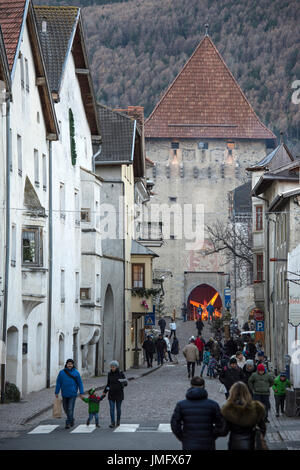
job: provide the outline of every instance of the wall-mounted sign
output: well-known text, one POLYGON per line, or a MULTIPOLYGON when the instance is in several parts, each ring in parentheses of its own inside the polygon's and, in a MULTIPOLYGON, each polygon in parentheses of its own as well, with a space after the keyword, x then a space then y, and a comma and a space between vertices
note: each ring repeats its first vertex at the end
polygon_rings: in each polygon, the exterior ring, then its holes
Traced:
POLYGON ((145 316, 145 328, 150 328, 154 327, 155 323, 155 313, 147 313, 145 316))
POLYGON ((256 331, 261 332, 265 331, 264 330, 264 321, 256 321, 256 331))

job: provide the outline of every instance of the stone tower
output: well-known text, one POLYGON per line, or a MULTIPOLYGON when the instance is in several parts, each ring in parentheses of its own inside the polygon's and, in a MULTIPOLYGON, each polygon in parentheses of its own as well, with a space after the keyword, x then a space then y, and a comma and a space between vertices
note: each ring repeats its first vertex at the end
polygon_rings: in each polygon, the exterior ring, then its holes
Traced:
MULTIPOLYGON (((202 204, 204 208, 204 225, 209 224, 216 220, 227 220, 229 213, 229 193, 248 180, 245 169, 266 155, 267 149, 274 146, 275 136, 259 119, 209 36, 206 34, 192 55, 155 107, 145 124, 146 155, 155 165, 148 169, 147 176, 155 182, 151 204, 168 204, 171 209, 177 205, 183 209, 186 204, 193 204, 193 221, 196 221, 196 205, 202 204)), ((178 317, 183 302, 188 303, 194 290, 199 293, 199 286, 204 286, 203 295, 213 289, 220 294, 219 302, 224 308, 224 289, 227 277, 219 273, 230 271, 230 266, 224 265, 223 255, 204 256, 203 251, 209 247, 209 240, 204 237, 204 244, 199 243, 189 246, 185 237, 177 230, 180 223, 175 217, 168 236, 164 238, 164 244, 154 249, 160 257, 155 260, 154 267, 157 273, 169 272, 171 276, 166 277, 164 284, 166 313, 170 314, 175 306, 178 317)), ((187 233, 193 229, 191 221, 183 217, 181 221, 183 232, 187 233)), ((165 221, 162 216, 160 224, 163 230, 165 221)), ((146 235, 141 235, 140 239, 147 239, 146 235)), ((148 233, 152 223, 148 224, 148 233)))

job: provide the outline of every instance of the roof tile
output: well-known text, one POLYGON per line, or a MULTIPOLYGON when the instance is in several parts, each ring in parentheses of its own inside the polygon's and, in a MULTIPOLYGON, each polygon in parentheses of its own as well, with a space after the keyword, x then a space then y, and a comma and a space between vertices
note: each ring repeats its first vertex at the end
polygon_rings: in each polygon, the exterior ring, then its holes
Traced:
POLYGON ((154 109, 145 124, 145 138, 237 138, 260 139, 275 139, 275 135, 260 121, 209 36, 205 36, 195 51, 154 109))

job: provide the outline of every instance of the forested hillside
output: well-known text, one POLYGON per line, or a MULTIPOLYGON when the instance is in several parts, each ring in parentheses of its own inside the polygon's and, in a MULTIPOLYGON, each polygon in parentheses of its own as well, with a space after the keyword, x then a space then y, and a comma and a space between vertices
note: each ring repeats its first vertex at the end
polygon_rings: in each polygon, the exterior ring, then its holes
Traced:
POLYGON ((112 107, 125 107, 129 105, 144 105, 146 116, 150 113, 162 94, 175 77, 200 41, 205 33, 204 23, 209 22, 209 34, 258 115, 276 134, 283 131, 290 140, 300 140, 300 105, 293 104, 291 98, 293 92, 292 83, 296 80, 300 80, 300 32, 299 28, 300 12, 298 0, 147 0, 116 1, 108 3, 104 0, 75 1, 39 0, 34 3, 57 5, 57 4, 82 5, 84 22, 87 38, 87 45, 98 100, 112 107))

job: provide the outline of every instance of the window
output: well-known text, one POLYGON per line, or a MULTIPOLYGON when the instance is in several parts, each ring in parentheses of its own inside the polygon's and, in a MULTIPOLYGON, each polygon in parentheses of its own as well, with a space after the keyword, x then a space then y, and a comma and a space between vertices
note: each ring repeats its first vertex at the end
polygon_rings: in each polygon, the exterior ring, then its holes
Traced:
POLYGON ((80 288, 79 283, 79 272, 75 272, 75 303, 78 303, 79 299, 79 292, 80 288))
POLYGON ((132 267, 132 287, 135 288, 141 288, 145 287, 145 265, 143 264, 133 264, 132 267))
POLYGON ((233 150, 235 147, 235 143, 233 142, 227 142, 228 155, 232 155, 233 154, 233 150))
MULTIPOLYGON (((10 167, 10 171, 13 171, 13 156, 11 151, 10 167)), ((11 146, 12 138, 12 131, 11 127, 9 133, 10 144, 11 146)))
POLYGON ((42 159, 43 181, 43 190, 47 191, 47 164, 46 155, 44 154, 42 155, 42 159))
POLYGON ((26 83, 25 81, 26 85, 26 91, 29 92, 29 72, 28 61, 25 57, 25 77, 26 83))
POLYGON ((179 149, 179 142, 172 142, 171 144, 171 148, 177 150, 175 149, 179 149))
POLYGON ((96 277, 96 302, 99 303, 100 301, 100 295, 101 287, 100 278, 100 274, 97 274, 96 277))
POLYGON ((64 303, 65 301, 65 271, 63 270, 61 270, 61 303, 64 303))
POLYGON ((91 289, 89 288, 81 288, 80 291, 80 299, 83 300, 90 300, 91 298, 91 289))
POLYGON ((25 84, 24 75, 24 63, 23 56, 24 55, 20 54, 20 66, 21 82, 21 86, 23 89, 25 84))
POLYGON ((257 275, 256 280, 259 281, 263 281, 264 274, 263 269, 263 254, 257 254, 256 257, 256 261, 257 275))
POLYGON ((81 212, 81 221, 84 222, 90 222, 90 209, 82 209, 81 212))
POLYGON ((204 149, 208 149, 208 143, 206 142, 198 142, 198 148, 204 150, 204 149))
POLYGON ((20 135, 17 135, 17 144, 18 162, 18 172, 21 177, 22 175, 22 139, 20 135))
POLYGON ((176 202, 177 201, 177 197, 169 197, 170 202, 176 202))
POLYGON ((34 150, 34 170, 35 186, 38 187, 39 187, 39 155, 37 150, 35 148, 34 150))
POLYGON ((79 194, 77 190, 75 190, 74 195, 75 213, 75 224, 76 226, 80 226, 80 221, 81 215, 79 207, 79 194))
POLYGON ((263 230, 263 206, 261 205, 257 206, 256 205, 255 212, 256 230, 258 231, 263 230))
POLYGON ((12 225, 12 233, 11 250, 11 266, 14 267, 16 266, 16 226, 14 225, 12 225))
POLYGON ((60 185, 60 218, 65 219, 65 186, 62 182, 60 185))
POLYGON ((42 266, 43 261, 42 252, 42 228, 24 228, 22 231, 22 264, 32 266, 42 266))

